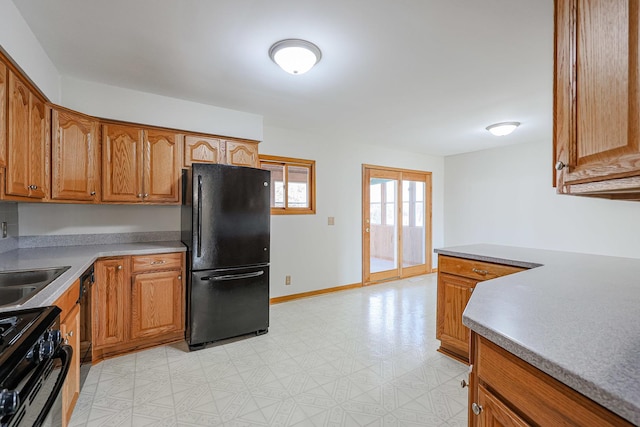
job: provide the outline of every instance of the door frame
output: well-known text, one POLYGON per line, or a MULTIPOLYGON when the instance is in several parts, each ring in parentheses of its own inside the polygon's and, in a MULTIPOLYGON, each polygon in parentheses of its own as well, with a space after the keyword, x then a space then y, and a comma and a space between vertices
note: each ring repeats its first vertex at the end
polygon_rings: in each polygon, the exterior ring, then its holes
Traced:
POLYGON ((430 273, 432 273, 432 172, 363 164, 362 169, 362 207, 361 230, 362 252, 362 282, 364 286, 376 283, 430 273), (390 177, 399 175, 398 194, 396 218, 398 253, 398 276, 380 278, 376 280, 371 280, 370 265, 370 233, 366 231, 369 225, 366 221, 370 207, 368 173, 371 169, 379 172, 388 173, 390 177), (423 176, 425 180, 425 210, 424 214, 425 236, 425 264, 407 267, 403 267, 402 250, 402 190, 403 174, 414 177, 423 176))

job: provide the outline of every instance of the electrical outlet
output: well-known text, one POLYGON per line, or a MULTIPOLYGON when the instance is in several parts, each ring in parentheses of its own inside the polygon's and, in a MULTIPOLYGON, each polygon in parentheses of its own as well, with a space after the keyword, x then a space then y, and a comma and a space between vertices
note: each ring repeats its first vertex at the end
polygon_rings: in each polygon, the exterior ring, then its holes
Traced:
POLYGON ((292 276, 289 275, 285 276, 285 285, 291 285, 291 277, 292 276))
POLYGON ((335 217, 328 217, 328 225, 333 226, 331 225, 335 225, 335 217))

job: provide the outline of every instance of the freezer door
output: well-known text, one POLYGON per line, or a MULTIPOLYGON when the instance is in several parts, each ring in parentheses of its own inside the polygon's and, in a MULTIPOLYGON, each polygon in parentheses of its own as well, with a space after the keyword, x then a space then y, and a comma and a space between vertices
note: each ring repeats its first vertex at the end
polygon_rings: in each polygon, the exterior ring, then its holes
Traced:
POLYGON ((205 270, 264 264, 269 263, 270 217, 270 172, 260 169, 214 164, 193 164, 192 171, 193 227, 192 270, 205 270))
POLYGON ((189 314, 187 340, 190 346, 216 341, 250 333, 263 333, 267 331, 269 324, 269 267, 260 267, 256 268, 230 269, 210 271, 192 272, 188 312, 189 314))

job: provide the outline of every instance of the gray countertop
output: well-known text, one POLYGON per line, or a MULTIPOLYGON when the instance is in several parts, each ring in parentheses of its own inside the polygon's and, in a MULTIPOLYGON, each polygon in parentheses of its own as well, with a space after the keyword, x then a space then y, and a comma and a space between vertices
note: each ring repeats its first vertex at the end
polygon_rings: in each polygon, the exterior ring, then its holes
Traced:
POLYGON ((55 247, 27 248, 13 250, 8 252, 0 253, 0 271, 66 266, 71 267, 59 277, 24 303, 18 306, 8 306, 0 307, 0 311, 4 311, 24 308, 51 305, 81 276, 83 272, 93 264, 97 258, 113 256, 136 255, 159 253, 182 252, 186 251, 186 247, 179 241, 170 241, 166 242, 125 243, 117 244, 90 245, 55 247))
POLYGON ((532 268, 526 271, 479 283, 473 293, 463 315, 463 323, 474 331, 636 425, 640 425, 640 259, 636 259, 482 244, 435 249, 438 254, 532 268))

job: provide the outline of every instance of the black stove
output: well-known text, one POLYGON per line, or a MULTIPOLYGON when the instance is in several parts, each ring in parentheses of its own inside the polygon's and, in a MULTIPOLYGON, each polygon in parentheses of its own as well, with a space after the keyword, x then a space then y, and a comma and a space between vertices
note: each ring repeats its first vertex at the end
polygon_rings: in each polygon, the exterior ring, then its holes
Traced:
POLYGON ((62 344, 60 331, 56 329, 58 317, 61 311, 58 307, 53 306, 5 312, 0 312, 0 427, 52 425, 45 423, 56 398, 59 393, 68 370, 71 357, 71 348, 62 344))

